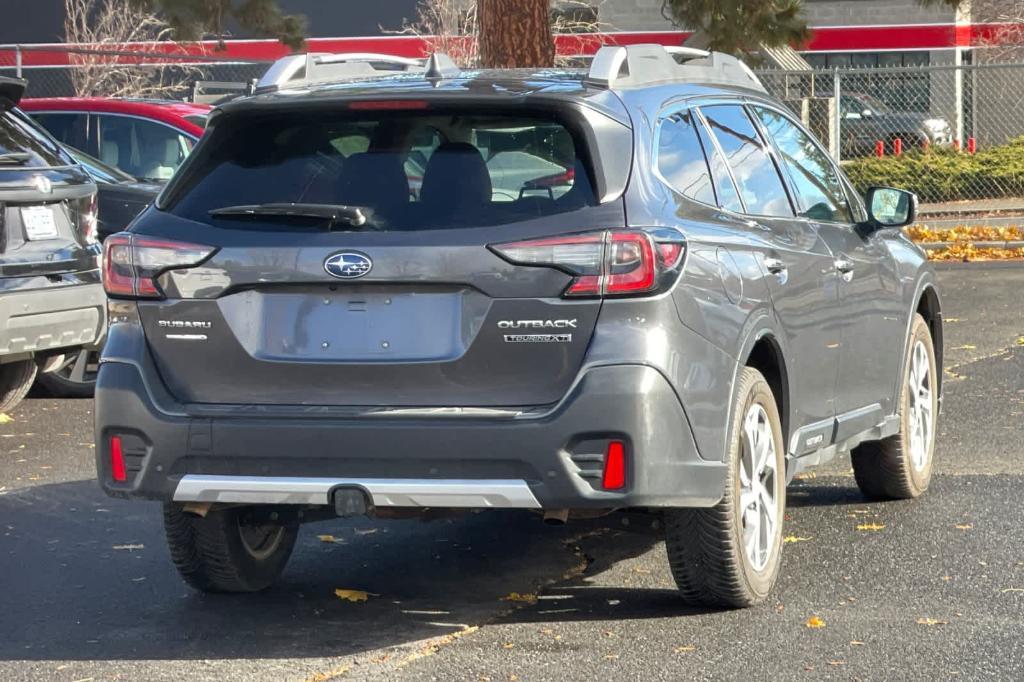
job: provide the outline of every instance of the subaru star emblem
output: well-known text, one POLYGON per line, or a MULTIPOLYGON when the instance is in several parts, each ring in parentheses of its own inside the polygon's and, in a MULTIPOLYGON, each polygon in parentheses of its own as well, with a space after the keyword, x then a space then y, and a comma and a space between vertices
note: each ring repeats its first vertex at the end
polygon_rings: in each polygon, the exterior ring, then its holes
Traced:
POLYGON ((329 256, 324 263, 324 270, 333 277, 344 279, 352 279, 361 277, 367 274, 372 268, 372 262, 370 258, 358 252, 341 252, 329 256))
POLYGON ((32 181, 37 190, 44 194, 48 194, 52 192, 52 184, 49 178, 39 175, 33 177, 32 181))

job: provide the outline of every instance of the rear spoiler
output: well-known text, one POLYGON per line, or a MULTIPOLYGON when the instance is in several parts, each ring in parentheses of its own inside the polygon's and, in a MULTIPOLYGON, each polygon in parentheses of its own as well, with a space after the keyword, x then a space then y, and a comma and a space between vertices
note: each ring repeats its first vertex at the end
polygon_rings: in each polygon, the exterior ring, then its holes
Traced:
POLYGON ((25 91, 27 84, 27 80, 18 78, 0 76, 0 106, 4 112, 18 105, 25 91))

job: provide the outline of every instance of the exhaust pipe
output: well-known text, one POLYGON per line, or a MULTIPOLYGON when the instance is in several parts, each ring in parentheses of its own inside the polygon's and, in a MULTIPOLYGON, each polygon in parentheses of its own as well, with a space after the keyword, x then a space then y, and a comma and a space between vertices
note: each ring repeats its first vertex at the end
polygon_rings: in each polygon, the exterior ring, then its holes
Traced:
POLYGON ((564 525, 568 519, 569 509, 565 508, 560 509, 548 509, 544 510, 543 519, 545 524, 552 525, 564 525))

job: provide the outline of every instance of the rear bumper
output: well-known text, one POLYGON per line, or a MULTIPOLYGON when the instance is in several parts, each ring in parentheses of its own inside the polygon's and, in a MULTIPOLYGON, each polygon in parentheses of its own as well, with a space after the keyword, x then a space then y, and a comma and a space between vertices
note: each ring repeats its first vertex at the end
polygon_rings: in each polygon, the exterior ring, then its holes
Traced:
POLYGON ((102 285, 97 283, 55 287, 22 291, 6 291, 0 294, 0 355, 31 353, 92 344, 103 336, 105 325, 106 300, 102 285))
POLYGON ((165 500, 273 504, 329 504, 335 487, 362 488, 377 507, 547 508, 693 507, 714 505, 721 497, 725 473, 724 464, 703 460, 697 452, 683 408, 667 380, 654 368, 637 365, 602 366, 586 370, 561 403, 544 413, 513 417, 449 416, 383 416, 343 417, 319 408, 292 410, 286 417, 269 410, 210 417, 210 409, 192 413, 168 394, 147 356, 125 361, 123 357, 102 363, 96 389, 97 471, 103 489, 112 496, 165 500), (627 486, 617 492, 600 489, 600 476, 605 443, 611 439, 624 440, 627 448, 627 486), (121 434, 128 468, 128 482, 116 483, 111 478, 110 437, 121 434))

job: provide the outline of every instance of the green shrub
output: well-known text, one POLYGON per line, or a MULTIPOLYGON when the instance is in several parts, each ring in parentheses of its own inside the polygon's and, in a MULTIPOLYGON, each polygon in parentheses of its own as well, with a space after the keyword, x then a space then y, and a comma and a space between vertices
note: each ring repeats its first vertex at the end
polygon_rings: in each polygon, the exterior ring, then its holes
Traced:
POLYGON ((855 186, 862 192, 871 186, 886 185, 915 191, 923 202, 939 202, 974 199, 987 199, 1024 196, 1024 135, 1002 145, 985 149, 973 155, 944 148, 908 151, 901 156, 873 157, 853 160, 843 164, 844 169, 855 186))

